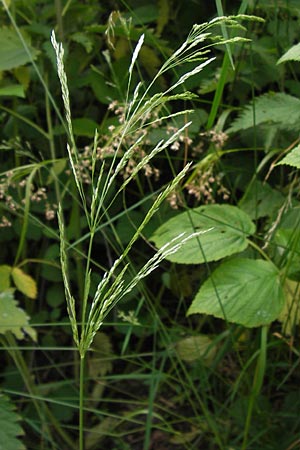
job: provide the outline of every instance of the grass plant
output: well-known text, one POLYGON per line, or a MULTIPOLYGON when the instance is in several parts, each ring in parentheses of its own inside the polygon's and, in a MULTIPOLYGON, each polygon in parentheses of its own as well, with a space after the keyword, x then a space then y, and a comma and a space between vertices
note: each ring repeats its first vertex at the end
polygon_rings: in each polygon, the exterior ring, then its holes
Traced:
POLYGON ((213 6, 218 16, 188 30, 198 12, 178 7, 185 40, 174 25, 179 16, 163 1, 140 10, 132 0, 110 15, 106 25, 94 24, 95 10, 105 18, 111 3, 55 2, 52 12, 40 1, 38 15, 32 2, 2 1, 5 27, 0 28, 0 41, 8 35, 26 65, 19 66, 12 49, 10 56, 15 65, 3 70, 5 55, 0 60, 0 93, 11 92, 0 107, 2 116, 0 195, 1 199, 0 240, 4 244, 0 264, 0 331, 3 365, 0 398, 0 444, 9 442, 14 449, 71 449, 90 450, 107 447, 117 450, 166 448, 191 449, 293 449, 299 444, 299 351, 297 345, 299 317, 299 234, 293 225, 299 221, 297 158, 297 68, 286 52, 284 69, 277 69, 275 54, 283 54, 296 38, 299 8, 290 4, 284 11, 270 9, 262 1, 258 11, 246 0, 234 5, 226 18, 229 5, 217 0, 213 6), (256 321, 250 307, 259 299, 258 313, 274 300, 273 313, 284 297, 283 311, 265 322, 256 321), (261 291, 256 288, 258 268, 267 272, 261 291), (291 18, 289 40, 280 28, 289 13, 291 18), (190 313, 205 304, 207 292, 212 292, 207 312, 190 313), (237 319, 225 303, 234 295, 237 319), (274 26, 280 35, 277 49, 272 48, 274 26), (287 153, 289 167, 277 163, 287 153), (248 275, 253 274, 251 285, 258 298, 252 298, 248 275), (269 282, 273 295, 262 296, 269 282), (6 29, 15 29, 16 43, 6 29), (9 88, 12 82, 19 85, 18 90, 9 88), (256 14, 264 16, 265 22, 257 20, 256 14), (224 299, 224 286, 231 286, 224 299), (59 81, 52 75, 56 66, 59 81))
MULTIPOLYGON (((68 277, 64 224, 61 206, 58 212, 61 248, 61 264, 69 316, 74 340, 80 355, 80 375, 79 428, 80 432, 79 443, 80 450, 84 449, 84 401, 85 357, 92 344, 94 337, 99 330, 109 312, 144 278, 157 268, 163 259, 174 253, 189 240, 200 234, 211 231, 207 229, 187 236, 180 234, 158 250, 129 282, 125 284, 125 277, 129 264, 126 260, 133 245, 142 234, 145 227, 163 202, 183 179, 190 167, 189 163, 173 179, 156 198, 122 254, 114 261, 109 271, 105 272, 97 287, 93 300, 89 305, 91 274, 91 257, 94 237, 98 226, 107 214, 117 195, 121 194, 125 188, 156 155, 172 145, 192 122, 188 122, 166 140, 160 140, 152 151, 139 162, 130 175, 122 184, 108 206, 104 206, 105 199, 115 179, 128 162, 131 156, 144 137, 143 135, 126 150, 118 162, 117 157, 126 136, 135 133, 138 126, 146 127, 145 120, 153 115, 153 111, 171 100, 189 100, 193 97, 189 92, 180 94, 170 95, 177 87, 183 84, 192 76, 201 71, 215 59, 206 57, 212 44, 202 45, 211 37, 210 28, 223 23, 238 26, 236 19, 222 17, 202 25, 194 25, 193 29, 184 43, 164 64, 148 87, 140 94, 141 84, 139 83, 134 90, 132 100, 128 100, 133 71, 144 40, 144 34, 140 38, 133 53, 128 72, 128 84, 124 117, 124 121, 117 131, 117 146, 108 171, 104 174, 104 161, 99 170, 96 157, 98 141, 98 134, 96 130, 91 157, 91 200, 89 205, 82 181, 78 173, 79 158, 72 125, 70 99, 64 65, 64 53, 62 45, 57 43, 54 31, 51 40, 56 53, 57 66, 61 87, 69 138, 68 155, 76 185, 88 225, 90 234, 84 281, 84 293, 80 303, 80 321, 77 317, 76 301, 73 297, 68 277), (180 77, 178 81, 167 90, 149 97, 149 92, 156 79, 169 70, 186 63, 200 61, 196 68, 180 77), (77 329, 80 322, 81 331, 77 329), (106 178, 102 184, 102 177, 106 178)), ((158 118, 160 123, 178 116, 177 113, 158 118)), ((243 38, 235 38, 231 40, 227 38, 217 43, 235 42, 243 38)), ((179 113, 185 116, 190 111, 184 110, 179 113)), ((146 442, 148 447, 149 434, 146 434, 146 442)))

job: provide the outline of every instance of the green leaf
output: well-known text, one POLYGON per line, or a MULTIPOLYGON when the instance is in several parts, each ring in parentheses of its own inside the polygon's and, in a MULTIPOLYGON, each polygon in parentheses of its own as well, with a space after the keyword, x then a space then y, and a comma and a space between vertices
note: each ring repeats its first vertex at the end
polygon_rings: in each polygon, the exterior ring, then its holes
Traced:
POLYGON ((87 53, 91 53, 91 52, 93 49, 94 44, 93 40, 89 37, 87 33, 81 32, 76 32, 70 36, 70 38, 71 40, 80 44, 84 47, 87 53))
POLYGON ((10 286, 10 279, 12 268, 11 266, 5 265, 1 265, 0 268, 0 292, 5 290, 9 288, 10 286))
POLYGON ((90 119, 86 118, 77 118, 73 120, 72 121, 74 134, 78 136, 81 136, 94 137, 95 133, 95 131, 98 127, 98 124, 94 121, 90 119))
POLYGON ((300 43, 298 43, 290 48, 287 52, 283 54, 279 60, 278 59, 277 64, 280 64, 289 61, 300 61, 300 43))
POLYGON ((31 61, 31 59, 35 59, 38 53, 35 49, 32 48, 27 38, 23 34, 22 37, 26 44, 28 52, 26 51, 19 37, 13 30, 4 27, 0 29, 0 71, 9 70, 26 64, 31 61), (31 57, 30 59, 29 53, 31 57))
POLYGON ((277 214, 279 209, 284 202, 284 198, 282 194, 278 191, 272 188, 268 183, 255 180, 250 186, 242 198, 239 203, 239 207, 248 214, 251 219, 256 219, 267 216, 271 217, 274 213, 277 214))
POLYGON ((90 81, 92 90, 96 97, 100 102, 104 104, 108 104, 112 102, 112 100, 118 98, 118 94, 117 89, 110 85, 106 80, 102 74, 97 69, 92 66, 93 71, 90 75, 90 81))
POLYGON ((18 422, 22 419, 17 413, 13 412, 15 408, 11 401, 8 397, 1 393, 0 394, 0 449, 7 450, 25 450, 25 447, 18 437, 24 435, 24 431, 18 422))
POLYGON ((215 261, 230 255, 243 251, 248 246, 247 236, 255 233, 255 226, 247 214, 237 207, 229 205, 205 205, 177 215, 158 228, 150 239, 160 248, 184 231, 187 235, 191 234, 196 231, 202 231, 211 230, 203 234, 191 239, 174 254, 166 258, 173 262, 187 264, 198 264, 207 261, 215 261))
POLYGON ((25 98, 24 87, 21 85, 10 85, 8 86, 7 86, 0 88, 0 96, 14 96, 22 98, 25 98))
POLYGON ((279 129, 289 129, 297 127, 298 128, 300 117, 300 101, 298 98, 282 93, 267 93, 255 99, 254 104, 251 103, 244 108, 238 118, 234 121, 230 128, 225 131, 228 133, 232 133, 258 125, 266 123, 271 124, 277 124, 279 129))
POLYGON ((29 319, 24 310, 17 306, 18 302, 14 299, 13 290, 6 290, 0 294, 0 333, 4 334, 8 331, 12 332, 16 337, 18 339, 24 339, 24 331, 36 342, 36 332, 33 328, 29 326, 29 319))
MULTIPOLYGON (((87 118, 77 118, 72 120, 73 130, 74 134, 77 136, 85 136, 90 138, 94 137, 95 133, 95 131, 98 127, 97 123, 91 119, 87 118)), ((57 135, 62 135, 65 133, 65 129, 63 125, 57 125, 54 129, 54 134, 57 135)))
POLYGON ((187 315, 201 313, 207 314, 249 327, 255 327, 268 324, 277 319, 284 305, 284 294, 280 279, 279 272, 275 265, 268 261, 237 258, 222 264, 216 269, 208 280, 204 282, 192 303, 188 311, 187 315))
POLYGON ((133 26, 134 25, 138 25, 138 26, 156 21, 156 20, 158 16, 158 11, 157 7, 156 2, 151 2, 153 3, 147 2, 149 3, 143 6, 137 6, 133 11, 126 13, 124 13, 124 17, 131 20, 133 26))
POLYGON ((11 272, 12 277, 15 284, 18 290, 22 292, 23 294, 32 299, 35 299, 37 295, 37 288, 36 283, 34 279, 19 268, 18 267, 14 267, 11 272))
POLYGON ((298 145, 292 150, 280 161, 275 165, 289 165, 296 168, 300 169, 300 145, 298 145))
POLYGON ((184 361, 192 363, 197 360, 202 360, 204 365, 208 365, 209 366, 212 362, 217 350, 216 346, 211 343, 213 342, 207 335, 197 335, 195 336, 190 336, 180 340, 176 344, 176 348, 178 356, 184 361))

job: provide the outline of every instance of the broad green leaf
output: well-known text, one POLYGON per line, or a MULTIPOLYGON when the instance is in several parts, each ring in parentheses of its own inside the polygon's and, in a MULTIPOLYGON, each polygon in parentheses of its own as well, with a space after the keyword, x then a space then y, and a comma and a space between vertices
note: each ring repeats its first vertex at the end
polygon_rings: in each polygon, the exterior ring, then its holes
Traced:
POLYGON ((10 85, 8 86, 7 86, 0 88, 0 96, 13 96, 23 98, 25 98, 24 87, 21 85, 10 85))
POLYGON ((287 52, 283 54, 277 62, 277 64, 278 64, 289 61, 300 61, 300 43, 298 43, 290 48, 287 52))
POLYGON ((159 248, 184 231, 188 235, 196 231, 204 231, 204 234, 191 239, 174 254, 166 258, 173 262, 185 264, 198 264, 207 261, 215 261, 230 255, 243 251, 248 246, 247 236, 255 233, 255 226, 247 214, 237 207, 229 205, 205 205, 185 212, 177 215, 158 228, 150 239, 159 248))
POLYGON ((10 279, 12 268, 11 266, 5 265, 1 265, 0 268, 0 292, 1 292, 9 288, 10 286, 10 279))
POLYGON ((48 177, 46 183, 48 185, 58 178, 57 177, 63 172, 63 171, 66 167, 67 160, 64 158, 54 161, 52 166, 48 177))
POLYGON ((140 6, 137 6, 134 10, 129 13, 124 13, 124 17, 127 18, 131 20, 133 25, 137 25, 140 26, 143 24, 145 24, 156 21, 158 15, 158 11, 157 7, 156 2, 148 2, 148 4, 140 6))
MULTIPOLYGON (((85 136, 91 138, 93 138, 95 134, 95 130, 98 128, 98 124, 94 121, 92 119, 86 118, 77 118, 72 120, 73 130, 74 134, 77 136, 85 136)), ((57 135, 62 135, 65 133, 65 129, 63 125, 57 125, 54 129, 54 134, 57 135)))
POLYGON ((201 313, 207 314, 249 327, 256 327, 268 324, 277 319, 284 305, 284 292, 280 280, 279 272, 275 265, 268 261, 237 258, 221 264, 203 284, 193 301, 188 311, 187 315, 201 313))
POLYGON ((29 319, 24 310, 19 307, 17 302, 14 298, 13 291, 11 290, 7 290, 0 293, 0 333, 4 334, 8 331, 12 332, 15 335, 17 339, 24 339, 24 331, 36 342, 36 332, 33 328, 29 326, 29 319))
POLYGON ((23 444, 19 439, 20 436, 24 435, 24 431, 19 423, 22 418, 15 412, 15 408, 11 401, 8 397, 1 393, 0 394, 0 450, 25 450, 25 446, 23 444))
POLYGON ((95 131, 98 127, 97 123, 91 119, 85 118, 77 118, 73 120, 72 121, 74 134, 78 136, 81 136, 94 137, 95 133, 95 131))
POLYGON ((176 343, 176 349, 179 357, 183 360, 191 363, 197 360, 202 360, 204 365, 210 365, 216 353, 216 346, 212 345, 212 340, 208 336, 204 335, 196 335, 187 337, 181 340, 176 343))
POLYGON ((255 101, 255 106, 251 103, 244 108, 237 119, 233 121, 233 123, 230 128, 226 130, 227 133, 231 133, 250 128, 255 125, 268 124, 276 124, 279 129, 291 129, 298 125, 300 118, 300 99, 284 93, 268 93, 256 98, 255 101), (255 107, 255 122, 253 111, 255 107))
POLYGON ((296 168, 300 169, 300 145, 297 145, 294 149, 289 152, 283 159, 276 164, 277 165, 289 165, 296 168))
POLYGON ((78 31, 80 32, 76 32, 70 36, 70 38, 71 40, 80 44, 84 47, 87 53, 91 53, 92 49, 93 51, 94 42, 89 36, 87 33, 78 31))
POLYGON ((24 91, 26 91, 29 86, 31 79, 31 72, 28 66, 22 66, 15 68, 13 71, 14 76, 23 88, 24 91))
POLYGON ((90 81, 92 90, 96 97, 101 103, 106 104, 111 103, 112 99, 118 98, 118 94, 117 90, 108 83, 102 73, 99 72, 97 68, 92 67, 92 71, 90 75, 90 81))
POLYGON ((26 64, 31 61, 31 58, 35 59, 38 53, 35 49, 33 49, 24 34, 22 37, 27 47, 28 53, 24 48, 23 44, 17 34, 11 29, 4 27, 0 29, 0 71, 9 70, 26 64), (31 57, 27 54, 30 53, 31 57))
POLYGON ((32 299, 35 299, 37 295, 37 288, 35 280, 30 276, 17 267, 13 267, 11 273, 12 277, 15 284, 18 290, 22 292, 23 294, 32 299))
POLYGON ((251 219, 256 219, 267 216, 271 217, 274 213, 277 214, 279 209, 284 201, 284 196, 278 191, 274 189, 267 183, 263 183, 259 180, 255 180, 251 185, 242 198, 239 203, 239 207, 248 214, 251 219))

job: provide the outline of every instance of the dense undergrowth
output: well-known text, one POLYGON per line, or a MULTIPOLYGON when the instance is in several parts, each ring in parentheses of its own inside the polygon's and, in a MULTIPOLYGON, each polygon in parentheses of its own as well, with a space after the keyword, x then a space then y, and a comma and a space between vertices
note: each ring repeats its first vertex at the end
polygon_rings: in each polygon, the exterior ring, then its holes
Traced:
POLYGON ((0 57, 1 172, 0 177, 0 330, 1 356, 0 449, 25 449, 219 449, 288 450, 300 448, 299 342, 300 220, 299 196, 300 36, 300 7, 297 0, 216 2, 197 0, 118 1, 1 0, 0 57))

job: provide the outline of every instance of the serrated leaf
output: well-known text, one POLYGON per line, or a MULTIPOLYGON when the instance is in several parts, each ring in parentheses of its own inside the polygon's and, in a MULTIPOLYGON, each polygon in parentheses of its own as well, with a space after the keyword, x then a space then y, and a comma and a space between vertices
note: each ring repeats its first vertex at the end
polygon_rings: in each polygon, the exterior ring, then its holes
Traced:
POLYGON ((191 239, 174 254, 167 257, 167 259, 173 262, 185 264, 198 264, 207 261, 215 261, 230 255, 243 251, 248 245, 247 237, 255 232, 255 226, 247 214, 237 207, 229 205, 205 205, 177 215, 158 228, 150 239, 159 248, 181 233, 191 234, 196 231, 207 230, 211 230, 203 234, 191 239))
POLYGON ((4 334, 8 331, 12 332, 16 337, 18 339, 24 339, 24 330, 36 342, 36 333, 34 329, 30 327, 28 322, 29 318, 26 314, 24 310, 18 307, 18 302, 14 299, 13 290, 6 290, 0 294, 0 333, 4 334))
POLYGON ((284 288, 286 295, 286 300, 283 309, 278 317, 278 321, 282 323, 282 332, 287 335, 292 335, 294 329, 296 325, 300 325, 300 299, 299 282, 294 281, 287 278, 285 282, 284 288))
POLYGON ((207 314, 249 327, 256 327, 268 324, 277 319, 284 305, 284 294, 280 279, 279 272, 275 265, 267 261, 237 258, 221 264, 203 284, 193 301, 188 311, 188 315, 201 313, 207 314))
POLYGON ((296 168, 300 169, 300 145, 297 145, 294 149, 289 152, 283 159, 276 164, 277 165, 289 165, 296 168))
POLYGON ((19 439, 20 436, 24 435, 24 431, 19 423, 21 418, 14 410, 15 408, 9 398, 1 393, 0 396, 0 450, 25 450, 25 446, 23 444, 19 439))
POLYGON ((231 133, 250 128, 256 125, 260 125, 266 123, 273 124, 277 124, 279 129, 291 129, 298 125, 300 118, 300 101, 298 98, 282 93, 267 93, 255 99, 254 105, 251 103, 244 108, 237 119, 233 121, 233 123, 230 128, 226 130, 227 133, 231 133), (253 112, 255 109, 255 121, 253 112))
POLYGON ((37 296, 37 288, 36 283, 34 279, 19 268, 17 267, 13 267, 11 273, 12 277, 15 284, 18 290, 28 297, 34 300, 37 296))
POLYGON ((212 340, 208 336, 204 335, 198 335, 194 336, 190 336, 181 340, 176 343, 176 348, 178 356, 183 360, 191 363, 197 360, 202 360, 205 365, 210 365, 216 353, 216 346, 212 346, 212 340))
POLYGON ((277 64, 280 64, 289 61, 300 61, 300 43, 298 43, 290 48, 287 52, 282 55, 277 62, 277 64))
POLYGON ((30 56, 29 58, 28 52, 30 53, 33 60, 35 59, 38 53, 35 49, 32 48, 28 40, 25 35, 22 36, 27 45, 28 53, 24 48, 23 44, 17 34, 11 29, 4 27, 0 29, 0 71, 12 69, 26 64, 31 61, 30 56))
POLYGON ((5 265, 1 265, 0 268, 0 292, 6 290, 10 287, 10 279, 12 268, 11 266, 5 265))

